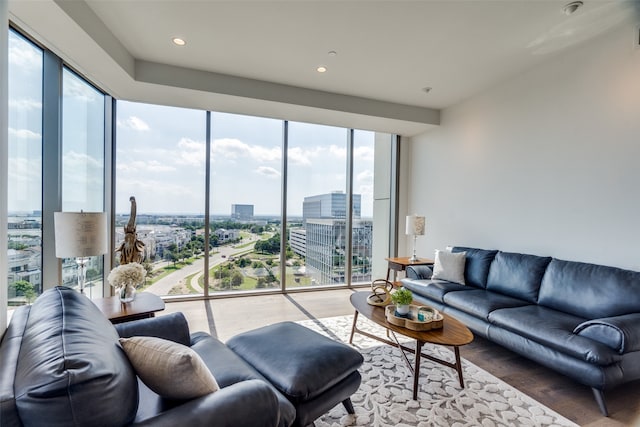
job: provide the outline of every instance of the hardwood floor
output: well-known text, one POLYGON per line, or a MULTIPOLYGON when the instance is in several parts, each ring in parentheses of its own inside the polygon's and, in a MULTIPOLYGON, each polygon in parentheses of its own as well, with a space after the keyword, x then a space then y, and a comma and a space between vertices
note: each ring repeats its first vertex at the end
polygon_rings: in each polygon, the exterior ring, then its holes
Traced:
MULTIPOLYGON (((591 389, 484 339, 476 337, 473 343, 461 348, 461 356, 581 426, 591 427, 640 426, 640 381, 629 383, 605 393, 610 416, 602 417, 593 396, 591 389)), ((262 326, 285 320, 294 321, 354 314, 349 300, 350 290, 333 290, 327 291, 293 293, 286 295, 269 295, 232 298, 192 302, 167 302, 164 314, 179 311, 184 312, 192 331, 206 331, 224 341, 236 334, 262 326)))

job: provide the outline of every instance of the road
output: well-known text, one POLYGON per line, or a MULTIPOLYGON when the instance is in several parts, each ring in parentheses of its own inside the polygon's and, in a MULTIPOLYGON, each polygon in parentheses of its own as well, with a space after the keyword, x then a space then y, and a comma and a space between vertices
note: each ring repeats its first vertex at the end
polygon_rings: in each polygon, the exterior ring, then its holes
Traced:
MULTIPOLYGON (((199 258, 190 265, 187 265, 180 269, 162 278, 144 290, 157 295, 168 295, 170 290, 175 286, 181 284, 185 284, 185 277, 201 272, 193 278, 191 282, 192 287, 199 292, 204 292, 202 288, 197 284, 197 279, 204 270, 204 258, 199 258)), ((216 248, 220 251, 210 255, 209 267, 211 268, 228 260, 230 256, 246 252, 252 248, 252 246, 243 246, 249 241, 246 239, 239 245, 244 247, 238 248, 231 246, 223 246, 216 248)), ((162 262, 153 266, 156 268, 170 264, 166 262, 162 262)), ((254 242, 259 239, 257 237, 250 240, 254 242)))

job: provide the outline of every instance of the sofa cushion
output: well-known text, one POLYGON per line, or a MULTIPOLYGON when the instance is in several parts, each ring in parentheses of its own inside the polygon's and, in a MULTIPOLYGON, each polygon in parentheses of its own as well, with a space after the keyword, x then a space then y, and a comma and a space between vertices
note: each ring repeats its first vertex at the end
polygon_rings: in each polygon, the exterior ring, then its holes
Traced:
POLYGON ((135 417, 138 401, 137 378, 125 354, 118 344, 118 334, 109 321, 86 296, 66 287, 58 287, 45 291, 32 305, 22 340, 14 383, 17 408, 23 425, 41 425, 45 416, 47 426, 120 426, 130 424, 135 417))
POLYGON ((436 250, 433 271, 431 278, 434 279, 446 280, 452 282, 464 285, 465 281, 464 273, 465 267, 465 252, 454 253, 446 251, 436 250))
POLYGON ((540 284, 546 268, 552 258, 517 253, 499 252, 491 265, 487 282, 487 289, 527 301, 533 303, 537 302, 540 284))
POLYGON ((485 288, 490 267, 493 260, 498 252, 497 250, 490 250, 462 247, 452 247, 451 251, 454 253, 462 252, 466 252, 465 271, 465 284, 468 285, 480 288, 485 288))
POLYGON ((449 292, 444 295, 444 302, 448 305, 486 321, 490 312, 497 309, 507 307, 517 307, 529 304, 525 301, 497 293, 492 292, 485 290, 474 289, 469 291, 455 292, 449 292))
POLYGON ((542 280, 538 304, 589 319, 618 316, 625 314, 640 312, 640 272, 636 272, 617 268, 592 264, 552 259, 542 280))
POLYGON ((587 362, 600 365, 608 365, 617 361, 621 360, 621 356, 615 351, 602 343, 574 334, 573 330, 585 320, 576 316, 536 305, 528 305, 522 307, 498 309, 489 314, 489 321, 492 325, 497 326, 515 333, 538 343, 587 362))
POLYGON ((198 353, 213 375, 221 388, 247 380, 258 379, 262 380, 270 386, 277 396, 280 412, 279 426, 290 426, 293 422, 296 416, 296 412, 292 403, 278 390, 249 364, 220 341, 205 332, 196 332, 191 335, 191 348, 198 353))
POLYGON ((470 291, 475 289, 460 284, 442 280, 418 280, 405 278, 401 280, 402 286, 410 290, 415 294, 429 298, 440 302, 444 302, 444 295, 449 292, 454 291, 470 291))
POLYGON ((155 337, 142 336, 127 338, 121 338, 120 342, 140 379, 156 393, 168 399, 188 400, 217 391, 219 387, 211 373, 197 353, 185 345, 155 337))

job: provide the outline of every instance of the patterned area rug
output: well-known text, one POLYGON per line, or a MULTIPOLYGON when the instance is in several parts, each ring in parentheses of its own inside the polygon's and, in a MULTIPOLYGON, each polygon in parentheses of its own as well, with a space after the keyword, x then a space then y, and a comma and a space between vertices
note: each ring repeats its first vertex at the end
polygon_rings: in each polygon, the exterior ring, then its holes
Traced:
MULTIPOLYGON (((348 415, 341 404, 316 421, 316 427, 367 426, 377 427, 488 426, 575 426, 577 425, 468 361, 463 360, 465 388, 461 390, 455 370, 422 359, 417 402, 412 399, 413 377, 398 349, 363 336, 356 334, 353 345, 364 355, 364 363, 360 370, 363 379, 360 388, 351 398, 357 414, 348 415)), ((353 315, 304 321, 299 323, 333 339, 347 343, 351 329, 353 315)), ((427 344, 423 347, 424 352, 453 362, 453 353, 449 348, 427 344)), ((362 329, 383 337, 386 330, 360 316, 358 326, 362 329)))

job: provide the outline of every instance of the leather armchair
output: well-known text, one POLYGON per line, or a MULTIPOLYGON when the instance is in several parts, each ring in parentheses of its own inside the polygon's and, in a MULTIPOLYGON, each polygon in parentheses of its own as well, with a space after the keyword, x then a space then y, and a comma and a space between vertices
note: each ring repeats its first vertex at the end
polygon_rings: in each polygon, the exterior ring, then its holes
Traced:
MULTIPOLYGON (((32 306, 21 307, 14 313, 11 323, 0 341, 0 418, 2 426, 136 426, 174 426, 178 425, 201 426, 248 426, 263 427, 289 424, 292 419, 282 419, 278 398, 272 386, 257 376, 244 375, 232 384, 225 384, 217 392, 188 401, 170 401, 159 396, 145 386, 137 377, 118 341, 120 332, 122 336, 151 335, 190 345, 191 340, 186 320, 180 313, 121 324, 117 330, 88 298, 69 288, 57 287, 43 293, 32 306)), ((219 342, 210 336, 199 333, 198 338, 219 342)), ((215 360, 216 355, 209 354, 207 358, 215 360)))

